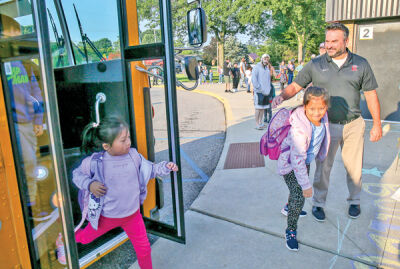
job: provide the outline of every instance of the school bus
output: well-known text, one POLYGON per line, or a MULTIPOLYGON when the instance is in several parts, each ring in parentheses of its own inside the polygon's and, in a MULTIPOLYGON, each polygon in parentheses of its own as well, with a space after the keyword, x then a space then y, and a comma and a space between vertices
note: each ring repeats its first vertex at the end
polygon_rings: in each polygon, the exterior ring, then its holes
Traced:
MULTIPOLYGON (((195 86, 189 88, 176 81, 174 56, 177 51, 173 44, 171 10, 171 2, 167 0, 155 1, 156 5, 148 5, 148 0, 87 1, 40 0, 0 0, 0 224, 0 268, 85 268, 115 249, 128 239, 121 229, 112 230, 88 245, 77 245, 74 236, 74 228, 81 219, 81 210, 77 201, 77 189, 72 182, 72 172, 84 157, 79 150, 81 143, 81 133, 85 125, 91 122, 97 123, 107 115, 117 115, 130 124, 133 146, 149 160, 156 161, 160 152, 155 149, 152 118, 153 113, 162 113, 151 108, 150 75, 163 81, 162 97, 165 101, 165 127, 168 139, 163 153, 170 160, 180 165, 179 135, 176 98, 176 83, 190 90, 197 86, 196 61, 193 57, 184 58, 186 74, 189 78, 196 81, 195 86), (61 236, 64 240, 66 263, 62 265, 57 258, 57 239, 61 236), (149 60, 161 61, 163 66, 147 66, 143 63, 149 60), (117 40, 110 45, 111 35, 117 40), (155 67, 163 72, 151 72, 155 67), (155 14, 146 18, 143 14, 155 14)), ((185 234, 181 174, 180 171, 170 174, 170 184, 164 186, 155 178, 148 183, 148 195, 141 209, 148 232, 184 243, 185 234)), ((189 44, 199 47, 207 40, 204 10, 197 6, 199 2, 187 1, 194 8, 187 13, 189 44)))

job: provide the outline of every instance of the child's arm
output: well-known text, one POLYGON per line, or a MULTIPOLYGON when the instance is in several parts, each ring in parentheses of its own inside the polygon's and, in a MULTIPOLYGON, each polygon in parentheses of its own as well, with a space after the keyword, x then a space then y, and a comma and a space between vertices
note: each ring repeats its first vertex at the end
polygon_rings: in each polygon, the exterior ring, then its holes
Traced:
POLYGON ((74 169, 72 175, 72 180, 76 186, 80 189, 87 190, 89 190, 90 182, 91 184, 93 180, 91 179, 90 172, 90 166, 91 156, 84 159, 78 168, 74 169))
POLYGON ((170 174, 171 171, 175 171, 174 172, 178 171, 178 168, 176 164, 171 162, 162 161, 162 162, 156 164, 152 164, 153 167, 152 168, 151 178, 153 178, 159 176, 165 176, 169 174, 170 174))
POLYGON ((107 189, 101 182, 93 180, 90 174, 90 164, 92 157, 93 156, 91 156, 84 159, 79 167, 73 170, 73 177, 72 179, 74 183, 78 188, 83 190, 87 190, 93 193, 96 197, 100 197, 106 194, 107 189))

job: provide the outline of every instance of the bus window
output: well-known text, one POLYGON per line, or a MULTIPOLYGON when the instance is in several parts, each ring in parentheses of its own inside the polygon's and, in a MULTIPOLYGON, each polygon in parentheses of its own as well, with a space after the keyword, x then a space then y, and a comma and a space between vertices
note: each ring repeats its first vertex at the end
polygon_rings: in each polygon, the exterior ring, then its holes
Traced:
POLYGON ((58 68, 73 65, 72 55, 69 55, 71 52, 67 50, 66 46, 66 42, 69 40, 65 38, 67 34, 68 36, 67 29, 62 29, 60 22, 59 15, 55 7, 53 0, 47 0, 46 2, 47 12, 47 16, 49 29, 50 39, 50 46, 52 58, 52 63, 54 68, 58 68))
POLYGON ((159 0, 138 0, 137 3, 138 22, 139 28, 139 44, 143 44, 160 43, 162 42, 160 22, 160 17, 159 0))
POLYGON ((94 62, 104 61, 121 58, 117 6, 114 1, 105 0, 91 1, 76 1, 74 5, 71 1, 62 0, 63 7, 68 27, 70 33, 74 56, 77 65, 94 62))

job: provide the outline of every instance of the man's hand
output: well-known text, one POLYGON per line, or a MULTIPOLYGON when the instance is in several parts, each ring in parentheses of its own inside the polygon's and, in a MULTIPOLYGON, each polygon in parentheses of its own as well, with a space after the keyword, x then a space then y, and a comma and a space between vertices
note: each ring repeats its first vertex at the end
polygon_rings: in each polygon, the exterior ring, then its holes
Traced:
POLYGON ((279 95, 275 97, 274 98, 272 101, 271 105, 273 109, 280 105, 284 100, 282 96, 280 95, 279 95))
POLYGON ((307 198, 311 197, 313 192, 312 191, 312 186, 311 188, 304 190, 303 191, 303 195, 306 199, 307 198))
POLYGON ((90 185, 89 188, 90 192, 92 192, 96 197, 100 197, 105 195, 107 191, 107 189, 101 182, 97 181, 93 181, 90 185))
POLYGON ((380 124, 380 123, 378 124, 373 124, 373 126, 370 132, 370 140, 371 142, 375 142, 379 141, 382 137, 382 128, 380 124))
POLYGON ((294 96, 303 88, 300 85, 295 82, 293 82, 287 86, 281 93, 281 94, 275 97, 272 102, 272 108, 274 108, 279 105, 285 100, 289 99, 294 96))
POLYGON ((376 90, 372 90, 370 91, 365 91, 364 94, 367 104, 369 110, 371 114, 373 121, 373 126, 370 132, 370 141, 375 142, 379 141, 381 139, 382 135, 382 130, 380 118, 380 105, 378 97, 376 90))
POLYGON ((34 124, 33 126, 33 130, 35 134, 36 137, 37 135, 37 137, 42 135, 43 133, 43 125, 38 125, 34 124))
POLYGON ((179 170, 177 165, 175 163, 171 162, 170 162, 166 164, 166 167, 174 172, 177 172, 179 170))

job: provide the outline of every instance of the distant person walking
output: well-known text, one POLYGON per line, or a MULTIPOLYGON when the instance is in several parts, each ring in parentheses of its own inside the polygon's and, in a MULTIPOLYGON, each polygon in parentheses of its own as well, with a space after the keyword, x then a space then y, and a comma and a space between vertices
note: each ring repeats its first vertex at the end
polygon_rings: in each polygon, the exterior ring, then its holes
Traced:
POLYGON ((272 66, 269 62, 270 58, 268 54, 263 54, 261 58, 261 62, 256 65, 253 70, 252 75, 252 80, 254 96, 255 116, 256 125, 256 129, 261 130, 265 128, 263 122, 264 110, 270 106, 269 99, 269 95, 271 91, 271 77, 276 75, 274 70, 272 66))
POLYGON ((225 92, 230 92, 231 90, 231 77, 230 62, 227 58, 223 66, 223 72, 226 88, 225 87, 225 92))
POLYGON ((240 79, 240 71, 237 64, 236 62, 231 70, 232 70, 233 83, 233 87, 232 92, 238 92, 238 88, 240 79))
POLYGON ((245 73, 247 80, 247 92, 249 93, 251 92, 251 88, 252 82, 251 84, 252 71, 252 67, 249 65, 247 68, 246 72, 245 73))
POLYGON ((299 72, 303 69, 304 65, 304 61, 301 61, 299 65, 295 68, 295 71, 299 72))
POLYGON ((291 84, 293 80, 295 68, 295 66, 292 60, 289 60, 287 67, 288 77, 288 84, 291 84))
POLYGON ((220 84, 222 84, 224 79, 223 68, 220 66, 218 66, 219 81, 217 82, 220 84))
POLYGON ((314 187, 313 205, 312 214, 317 221, 325 221, 324 209, 328 192, 330 173, 337 151, 340 145, 343 163, 347 173, 347 183, 349 194, 347 200, 349 204, 348 215, 352 218, 356 218, 361 214, 360 203, 360 195, 362 187, 362 170, 365 123, 361 116, 360 103, 360 91, 364 92, 365 99, 373 120, 373 125, 370 131, 370 141, 375 142, 380 140, 382 136, 382 131, 380 117, 380 105, 376 90, 378 86, 372 70, 367 60, 359 55, 354 54, 347 48, 349 33, 348 28, 340 23, 332 23, 326 27, 325 46, 327 52, 309 62, 298 75, 293 83, 287 86, 283 92, 273 100, 273 107, 293 96, 300 90, 312 82, 313 86, 326 88, 331 98, 331 105, 328 110, 329 122, 329 129, 331 136, 331 141, 327 158, 323 161, 317 160, 313 187, 314 187))
POLYGON ((247 80, 245 75, 246 69, 246 61, 244 56, 241 60, 239 67, 240 71, 240 84, 242 88, 245 88, 244 83, 247 87, 247 80))
POLYGON ((287 76, 286 74, 287 68, 285 64, 285 60, 284 62, 283 60, 279 66, 279 75, 281 91, 284 89, 285 85, 287 82, 287 76))
POLYGON ((199 77, 199 82, 197 82, 201 85, 203 81, 203 68, 201 60, 198 64, 197 69, 199 77))
POLYGON ((203 83, 205 84, 207 81, 208 75, 208 71, 206 66, 203 66, 203 72, 202 70, 203 76, 203 83))
POLYGON ((210 66, 209 75, 209 81, 211 85, 213 82, 213 71, 211 67, 210 66))

